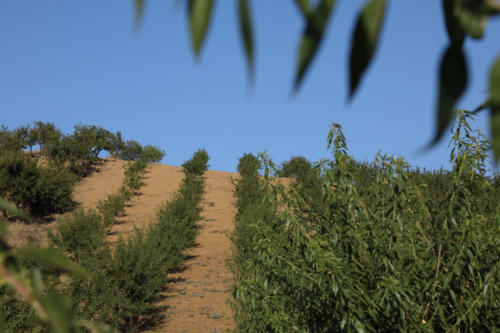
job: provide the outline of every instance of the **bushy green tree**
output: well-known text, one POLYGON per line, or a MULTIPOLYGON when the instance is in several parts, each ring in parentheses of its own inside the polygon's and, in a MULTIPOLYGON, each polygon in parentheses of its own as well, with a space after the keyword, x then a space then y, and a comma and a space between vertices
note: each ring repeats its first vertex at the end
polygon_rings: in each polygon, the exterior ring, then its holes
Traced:
POLYGON ((161 148, 157 146, 151 145, 145 145, 143 149, 141 156, 141 159, 151 163, 155 163, 159 162, 163 159, 165 155, 165 151, 161 150, 161 148))
POLYGON ((55 124, 48 122, 36 121, 33 127, 30 132, 32 137, 34 137, 36 142, 39 146, 41 152, 47 154, 48 152, 47 150, 49 146, 53 145, 62 139, 62 134, 60 130, 56 128, 55 124))
POLYGON ((191 159, 183 163, 182 166, 185 173, 190 174, 196 176, 201 176, 207 170, 209 166, 208 164, 209 156, 205 149, 198 149, 193 155, 191 159))
POLYGON ((123 160, 128 161, 134 161, 140 159, 143 151, 143 149, 142 145, 138 142, 134 140, 130 140, 125 142, 122 149, 118 152, 118 157, 123 160))
POLYGON ((28 138, 29 128, 25 126, 22 126, 14 130, 10 130, 5 126, 1 124, 0 131, 0 150, 7 151, 20 151, 28 147, 28 138))
POLYGON ((7 198, 15 203, 18 207, 22 206, 35 216, 44 216, 53 213, 62 213, 73 206, 73 202, 71 198, 73 189, 76 179, 73 175, 69 174, 67 170, 53 165, 45 166, 38 166, 36 159, 32 158, 21 152, 8 152, 0 154, 0 195, 7 198))

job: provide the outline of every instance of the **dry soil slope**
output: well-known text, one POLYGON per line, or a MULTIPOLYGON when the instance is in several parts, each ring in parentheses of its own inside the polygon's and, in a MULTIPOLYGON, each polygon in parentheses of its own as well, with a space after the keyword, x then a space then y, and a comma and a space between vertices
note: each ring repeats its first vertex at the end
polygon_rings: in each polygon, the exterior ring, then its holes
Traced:
POLYGON ((206 190, 202 204, 203 208, 202 215, 204 219, 199 223, 200 229, 196 241, 198 245, 188 250, 189 259, 185 262, 185 268, 178 273, 170 274, 171 282, 161 305, 167 306, 165 321, 151 332, 183 332, 187 333, 196 332, 222 332, 236 327, 232 317, 232 312, 226 302, 231 297, 232 276, 226 266, 226 261, 231 257, 231 243, 228 235, 233 231, 233 220, 236 209, 234 204, 232 178, 236 178, 238 174, 215 171, 208 171, 205 175, 206 190))
MULTIPOLYGON (((202 212, 203 220, 199 222, 200 229, 196 241, 196 246, 188 250, 188 259, 180 273, 169 274, 170 282, 161 305, 166 307, 164 321, 150 331, 154 332, 220 332, 235 328, 231 310, 227 304, 232 283, 232 276, 225 265, 231 254, 231 243, 228 236, 233 230, 233 221, 236 210, 234 204, 232 178, 236 178, 239 174, 215 171, 207 171, 204 176, 206 185, 202 203, 202 212)), ((119 219, 121 223, 114 226, 109 240, 113 242, 120 236, 125 237, 133 234, 135 228, 142 229, 155 219, 159 207, 175 195, 184 177, 181 167, 154 164, 149 167, 144 180, 144 185, 140 190, 140 194, 131 200, 125 211, 125 215, 119 219)), ((87 185, 78 192, 79 198, 83 198, 86 192, 100 187, 98 179, 89 178, 87 185)), ((99 200, 88 194, 88 206, 92 207, 99 200)), ((112 186, 116 191, 120 186, 112 186)), ((114 191, 108 190, 108 194, 114 191)))
MULTIPOLYGON (((165 320, 151 331, 155 332, 221 332, 235 327, 230 309, 227 305, 232 283, 232 277, 225 265, 231 254, 231 244, 228 235, 233 229, 233 220, 235 212, 234 200, 232 194, 233 188, 231 180, 239 175, 233 173, 210 171, 205 173, 206 189, 202 203, 203 209, 202 214, 203 220, 199 222, 200 228, 195 247, 188 250, 189 259, 185 263, 184 269, 180 272, 168 275, 171 280, 161 305, 165 306, 165 320)), ((149 166, 139 195, 132 198, 126 207, 125 214, 119 218, 120 223, 114 226, 108 240, 114 242, 120 236, 126 237, 132 235, 135 228, 143 229, 156 218, 156 214, 160 206, 173 197, 184 177, 181 167, 154 164, 149 166)), ((124 178, 124 161, 108 158, 103 160, 97 171, 77 185, 74 192, 74 199, 83 209, 95 209, 99 201, 118 191, 124 178)), ((55 224, 51 223, 41 226, 18 224, 18 237, 25 238, 19 245, 35 241, 44 241, 45 231, 55 224)), ((12 226, 11 231, 15 231, 16 226, 12 226)))

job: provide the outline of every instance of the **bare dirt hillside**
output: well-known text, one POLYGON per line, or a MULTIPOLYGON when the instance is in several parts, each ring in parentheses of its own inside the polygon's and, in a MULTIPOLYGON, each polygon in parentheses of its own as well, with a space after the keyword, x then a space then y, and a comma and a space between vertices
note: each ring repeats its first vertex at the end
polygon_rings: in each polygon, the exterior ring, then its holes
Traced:
MULTIPOLYGON (((196 246, 188 250, 185 266, 176 273, 168 275, 170 280, 160 305, 164 307, 164 320, 149 332, 221 332, 235 328, 231 310, 227 304, 233 279, 226 266, 226 261, 231 257, 231 243, 228 236, 233 229, 233 220, 235 211, 231 179, 239 176, 235 173, 208 171, 205 175, 206 188, 202 203, 203 209, 202 214, 203 220, 199 222, 200 229, 196 241, 196 246)), ((148 168, 142 187, 138 196, 133 197, 126 207, 125 214, 119 218, 120 223, 114 226, 107 241, 114 242, 121 236, 126 238, 133 233, 135 228, 143 229, 156 218, 156 213, 161 205, 172 198, 184 178, 182 168, 155 164, 148 168)), ((99 201, 118 191, 122 183, 124 175, 124 161, 113 159, 104 159, 96 172, 79 183, 74 192, 74 199, 82 209, 95 209, 99 201)), ((46 233, 54 224, 53 222, 42 225, 27 225, 13 222, 10 226, 10 243, 17 246, 35 242, 45 243, 46 233)))
POLYGON ((227 302, 231 295, 232 277, 226 266, 226 261, 231 257, 231 243, 228 236, 233 230, 233 220, 236 210, 232 193, 233 187, 230 178, 236 178, 238 174, 215 171, 208 171, 205 178, 206 186, 204 198, 202 215, 204 219, 199 223, 200 229, 196 246, 187 251, 189 258, 180 272, 170 275, 171 282, 168 289, 165 293, 166 299, 160 304, 167 307, 165 321, 151 332, 224 332, 229 329, 235 329, 235 324, 232 318, 232 312, 227 302))

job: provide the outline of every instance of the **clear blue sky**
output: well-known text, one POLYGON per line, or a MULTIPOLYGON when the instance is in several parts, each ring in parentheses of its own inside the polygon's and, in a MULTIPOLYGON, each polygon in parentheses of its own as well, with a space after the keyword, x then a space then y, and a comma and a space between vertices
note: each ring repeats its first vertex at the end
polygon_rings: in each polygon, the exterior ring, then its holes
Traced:
MULTIPOLYGON (((134 32, 133 1, 33 1, 0 1, 0 102, 1 122, 11 128, 40 120, 53 122, 65 132, 70 132, 76 123, 99 125, 113 131, 120 130, 126 139, 134 139, 144 144, 156 144, 166 150, 165 164, 180 165, 198 148, 205 147, 211 156, 211 169, 233 171, 243 153, 267 150, 277 163, 299 154, 314 161, 327 156, 325 141, 330 122, 339 122, 344 128, 350 152, 356 159, 371 161, 378 150, 406 157, 412 165, 430 168, 448 167, 448 136, 428 153, 421 154, 417 151, 431 139, 435 124, 434 114, 438 62, 447 41, 439 0, 391 1, 377 55, 353 102, 346 102, 348 52, 355 18, 364 1, 344 0, 339 1, 323 44, 298 95, 292 98, 291 91, 298 41, 304 24, 293 1, 252 0, 256 42, 256 82, 249 90, 236 17, 236 1, 217 1, 211 28, 200 61, 196 62, 191 50, 183 1, 149 1, 141 33, 134 32)), ((487 72, 499 52, 500 20, 490 21, 485 38, 481 41, 467 41, 466 48, 471 71, 469 89, 458 105, 463 108, 473 108, 484 100, 487 87, 487 72)), ((478 118, 476 126, 489 133, 485 114, 478 118)))

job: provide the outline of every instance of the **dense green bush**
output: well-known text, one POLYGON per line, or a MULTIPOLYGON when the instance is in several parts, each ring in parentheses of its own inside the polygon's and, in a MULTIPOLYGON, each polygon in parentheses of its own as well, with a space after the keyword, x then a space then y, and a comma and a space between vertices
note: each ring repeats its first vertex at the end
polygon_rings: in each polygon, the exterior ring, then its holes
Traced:
POLYGON ((141 158, 143 150, 143 149, 142 145, 138 142, 134 140, 130 140, 125 142, 122 148, 118 153, 117 156, 121 159, 127 161, 135 161, 141 158))
POLYGON ((320 210, 319 206, 323 205, 322 194, 322 185, 320 171, 319 167, 315 169, 312 164, 305 157, 296 156, 287 161, 283 162, 280 169, 276 172, 279 177, 286 177, 293 178, 295 181, 293 185, 296 191, 298 191, 301 197, 306 198, 311 205, 314 205, 316 210, 320 210))
POLYGON ((259 174, 258 172, 261 168, 261 162, 257 157, 249 153, 250 154, 245 154, 239 159, 239 163, 237 169, 241 176, 241 178, 235 184, 235 189, 234 194, 238 203, 238 215, 242 214, 247 208, 251 204, 258 202, 262 197, 264 193, 259 184, 259 174))
POLYGON ((44 216, 53 213, 61 213, 71 208, 74 204, 71 197, 76 178, 64 169, 53 165, 43 166, 37 166, 37 159, 32 158, 21 152, 5 152, 0 154, 0 195, 7 198, 15 203, 18 207, 22 206, 35 216, 44 216))
POLYGON ((5 286, 0 285, 0 316, 5 324, 0 327, 1 332, 9 333, 26 332, 30 332, 34 331, 35 325, 40 322, 30 304, 20 299, 16 294, 11 287, 4 285, 5 286))
POLYGON ((165 156, 165 152, 159 147, 151 145, 145 145, 143 149, 141 156, 141 159, 146 161, 150 163, 157 163, 161 161, 164 157, 165 156))
POLYGON ((208 164, 209 156, 205 149, 200 149, 196 151, 191 159, 183 163, 182 166, 185 173, 197 176, 201 176, 207 170, 209 166, 208 164))
POLYGON ((237 167, 237 171, 244 177, 257 177, 258 173, 261 168, 262 167, 261 162, 257 157, 250 153, 246 153, 239 159, 239 163, 237 167))
POLYGON ((57 227, 55 233, 50 232, 49 235, 52 245, 56 247, 65 254, 69 254, 74 261, 79 262, 93 255, 102 245, 106 235, 105 226, 101 217, 93 210, 86 212, 80 209, 75 211, 71 217, 58 221, 57 227))
POLYGON ((316 206, 298 192, 271 183, 265 178, 260 181, 264 195, 246 208, 237 218, 234 237, 235 315, 240 329, 246 332, 289 331, 292 326, 297 332, 354 331, 386 332, 403 331, 433 332, 438 331, 472 332, 493 331, 498 327, 500 308, 500 263, 499 259, 500 239, 499 228, 500 202, 492 203, 491 196, 495 195, 494 182, 484 174, 487 142, 473 134, 466 121, 468 114, 461 113, 454 133, 452 155, 453 169, 450 173, 427 174, 423 176, 411 169, 403 159, 378 154, 367 178, 360 177, 359 170, 366 167, 357 163, 349 156, 340 127, 335 124, 328 138, 335 159, 321 166, 322 205, 316 206), (433 185, 442 197, 430 196, 433 185))
POLYGON ((8 128, 1 124, 0 129, 0 151, 20 151, 28 147, 29 143, 29 128, 25 126, 20 127, 12 131, 9 131, 8 128))

